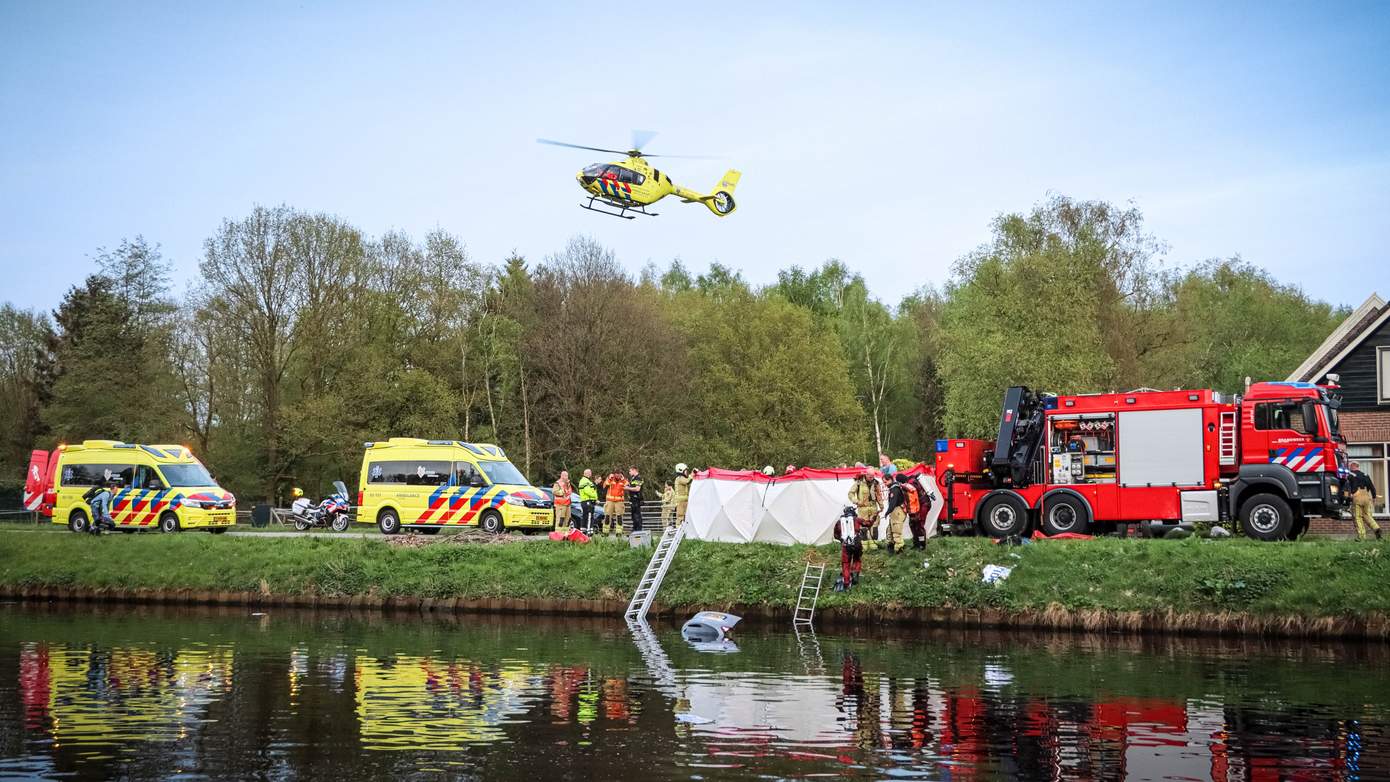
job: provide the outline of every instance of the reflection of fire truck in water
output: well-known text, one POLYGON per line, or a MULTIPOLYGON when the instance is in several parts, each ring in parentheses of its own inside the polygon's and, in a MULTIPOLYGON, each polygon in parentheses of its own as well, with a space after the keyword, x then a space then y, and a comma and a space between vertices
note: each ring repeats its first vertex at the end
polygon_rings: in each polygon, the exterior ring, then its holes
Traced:
POLYGON ((1243 396, 1229 398, 1210 390, 1138 391, 1127 393, 1053 396, 1014 386, 1006 392, 996 441, 960 439, 937 441, 936 471, 946 506, 942 523, 999 537, 1022 535, 1037 527, 1049 535, 1086 532, 1115 523, 1166 525, 1239 521, 1247 536, 1263 540, 1291 539, 1306 530, 1310 517, 1338 513, 1347 461, 1332 387, 1282 381, 1251 384, 1243 396))

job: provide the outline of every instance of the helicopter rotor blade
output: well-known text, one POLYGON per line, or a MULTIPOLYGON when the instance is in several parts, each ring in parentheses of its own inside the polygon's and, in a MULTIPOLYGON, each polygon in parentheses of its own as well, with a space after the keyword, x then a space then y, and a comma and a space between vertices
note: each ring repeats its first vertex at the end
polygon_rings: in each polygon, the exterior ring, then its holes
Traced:
POLYGON ((628 153, 626 150, 617 150, 580 145, 564 142, 540 138, 535 140, 539 143, 564 147, 624 155, 628 153))
POLYGON ((657 158, 680 159, 688 159, 709 160, 722 159, 722 156, 702 155, 684 155, 662 154, 644 154, 643 158, 657 158))
POLYGON ((632 139, 631 149, 639 151, 657 135, 657 131, 639 130, 635 129, 631 131, 631 141, 632 139))

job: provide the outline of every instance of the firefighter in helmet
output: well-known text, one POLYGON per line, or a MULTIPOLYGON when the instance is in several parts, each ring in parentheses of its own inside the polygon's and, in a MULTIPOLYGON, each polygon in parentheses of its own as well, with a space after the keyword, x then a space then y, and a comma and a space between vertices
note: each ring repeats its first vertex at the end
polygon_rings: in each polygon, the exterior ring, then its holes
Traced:
POLYGON ((687 510, 692 480, 689 474, 689 467, 684 463, 680 463, 675 466, 676 476, 673 481, 675 512, 675 523, 678 527, 684 522, 687 510))

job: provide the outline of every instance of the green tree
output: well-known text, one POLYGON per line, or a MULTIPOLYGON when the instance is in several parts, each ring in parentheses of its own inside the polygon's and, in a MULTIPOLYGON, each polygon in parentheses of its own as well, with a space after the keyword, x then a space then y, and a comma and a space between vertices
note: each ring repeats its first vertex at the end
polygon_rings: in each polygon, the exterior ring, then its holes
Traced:
POLYGON ((1058 392, 1093 391, 1143 384, 1145 358, 1167 338, 1149 317, 1155 294, 1154 258, 1161 247, 1144 231, 1138 209, 1120 210, 1102 202, 1077 202, 1057 196, 1024 215, 1005 215, 995 220, 993 241, 958 261, 941 316, 942 349, 937 363, 946 387, 944 407, 947 431, 983 437, 993 432, 1004 387, 1021 384, 1058 392))
POLYGON ((60 440, 115 439, 133 442, 166 442, 179 440, 184 433, 173 374, 167 360, 167 334, 154 327, 143 326, 138 319, 140 311, 130 300, 114 294, 112 281, 103 275, 91 275, 82 286, 71 289, 55 313, 56 330, 48 347, 53 359, 48 400, 41 414, 44 425, 60 440))
POLYGON ((688 395, 688 414, 681 429, 673 432, 683 462, 730 466, 771 463, 785 460, 797 464, 832 464, 853 459, 862 449, 857 438, 859 411, 835 334, 816 327, 810 313, 777 297, 763 297, 747 292, 726 294, 715 298, 692 292, 677 295, 672 303, 677 323, 686 340, 692 375, 688 395))
POLYGON ((1347 310, 1309 299, 1299 288, 1278 283, 1266 271, 1238 258, 1207 261, 1171 280, 1172 312, 1180 348, 1175 359, 1161 376, 1163 386, 1209 387, 1229 391, 1241 391, 1246 377, 1259 380, 1281 380, 1297 367, 1347 315, 1347 310))
POLYGON ((51 323, 44 313, 23 310, 7 303, 0 305, 0 496, 5 500, 22 485, 30 451, 45 433, 40 415, 41 405, 44 401, 42 382, 43 369, 49 358, 47 354, 53 335, 51 323))

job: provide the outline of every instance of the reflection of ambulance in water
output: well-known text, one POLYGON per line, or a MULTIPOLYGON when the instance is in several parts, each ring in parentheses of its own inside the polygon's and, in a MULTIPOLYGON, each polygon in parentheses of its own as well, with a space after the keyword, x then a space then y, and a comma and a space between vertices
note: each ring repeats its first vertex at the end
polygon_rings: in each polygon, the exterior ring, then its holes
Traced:
POLYGON ((129 744, 143 741, 177 739, 195 730, 204 719, 207 707, 225 694, 230 686, 233 654, 229 647, 188 648, 176 650, 149 648, 94 649, 46 643, 26 643, 20 649, 20 695, 28 716, 41 722, 42 712, 47 711, 52 738, 56 744, 129 744))
POLYGON ((384 442, 366 442, 359 487, 357 521, 376 523, 384 534, 396 534, 402 527, 417 528, 431 534, 446 526, 476 526, 493 533, 508 529, 550 529, 553 521, 552 503, 544 493, 531 485, 497 445, 411 438, 391 438, 384 442))
POLYGON ((60 445, 51 453, 33 451, 26 488, 26 507, 51 516, 53 523, 66 524, 75 532, 85 531, 91 522, 91 508, 83 498, 91 487, 115 481, 118 485, 112 492, 111 515, 118 528, 125 530, 152 529, 170 532, 201 527, 220 534, 235 523, 235 497, 219 486, 205 468, 185 446, 132 444, 108 440, 88 440, 76 445, 60 445))
POLYGON ((487 668, 475 662, 402 655, 383 659, 357 657, 355 676, 358 716, 363 747, 371 750, 454 751, 466 744, 490 743, 505 739, 504 726, 526 711, 538 696, 542 677, 526 663, 515 663, 501 669, 487 668))

